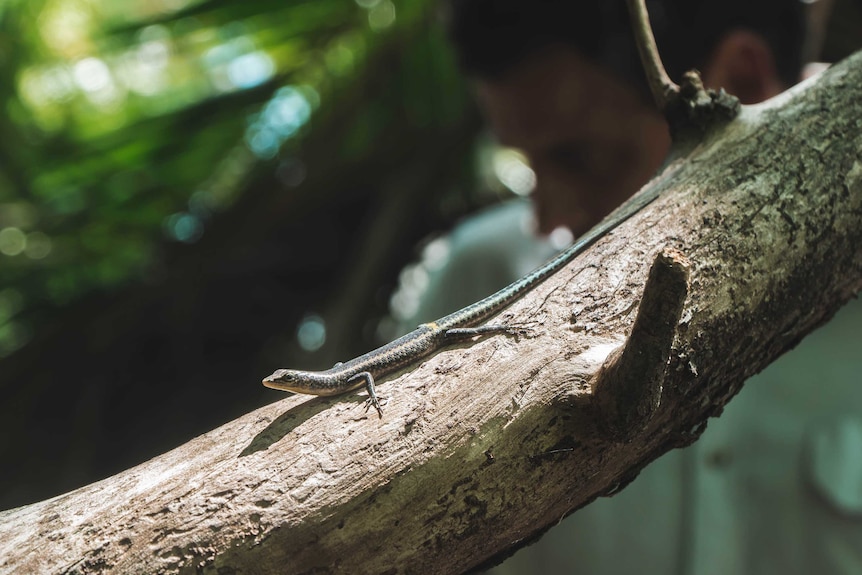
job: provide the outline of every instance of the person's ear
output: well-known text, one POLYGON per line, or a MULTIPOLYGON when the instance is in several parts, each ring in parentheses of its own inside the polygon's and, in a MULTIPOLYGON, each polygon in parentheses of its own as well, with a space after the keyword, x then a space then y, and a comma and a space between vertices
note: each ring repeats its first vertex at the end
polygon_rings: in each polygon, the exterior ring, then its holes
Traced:
POLYGON ((738 97, 743 104, 758 103, 779 93, 785 88, 778 74, 773 53, 770 46, 762 36, 747 30, 739 29, 727 33, 718 43, 712 52, 703 74, 704 84, 708 87, 716 89, 721 88, 738 97))

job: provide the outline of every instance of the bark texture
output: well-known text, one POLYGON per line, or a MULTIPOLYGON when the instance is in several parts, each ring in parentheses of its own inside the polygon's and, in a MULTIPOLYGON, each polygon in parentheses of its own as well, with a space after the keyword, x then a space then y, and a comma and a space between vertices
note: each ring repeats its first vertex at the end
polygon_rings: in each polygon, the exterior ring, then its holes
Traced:
POLYGON ((289 397, 237 419, 166 454, 116 476, 47 501, 0 513, 0 573, 457 573, 495 559, 537 536, 575 509, 628 483, 644 465, 669 449, 692 442, 746 380, 826 320, 862 286, 862 55, 858 54, 817 79, 762 105, 744 108, 740 117, 675 164, 673 178, 658 178, 663 196, 501 315, 532 330, 520 338, 498 336, 441 353, 378 386, 379 394, 390 397, 383 420, 363 411, 363 394, 327 398, 289 397), (608 433, 591 394, 606 370, 601 367, 623 345, 637 314, 643 288, 656 255, 669 250, 687 260, 689 289, 664 367, 659 402, 627 433, 608 433))

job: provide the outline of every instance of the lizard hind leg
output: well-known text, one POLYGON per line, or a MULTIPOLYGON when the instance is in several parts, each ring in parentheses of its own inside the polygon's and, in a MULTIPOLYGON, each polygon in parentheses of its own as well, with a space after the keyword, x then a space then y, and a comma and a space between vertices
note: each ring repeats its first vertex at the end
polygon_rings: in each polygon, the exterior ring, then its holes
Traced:
POLYGON ((367 412, 369 408, 373 406, 377 411, 379 416, 382 420, 383 413, 381 404, 376 394, 374 383, 374 379, 371 373, 367 371, 364 371, 356 374, 349 379, 347 383, 354 383, 364 379, 366 390, 368 394, 368 398, 365 402, 365 411, 367 412))

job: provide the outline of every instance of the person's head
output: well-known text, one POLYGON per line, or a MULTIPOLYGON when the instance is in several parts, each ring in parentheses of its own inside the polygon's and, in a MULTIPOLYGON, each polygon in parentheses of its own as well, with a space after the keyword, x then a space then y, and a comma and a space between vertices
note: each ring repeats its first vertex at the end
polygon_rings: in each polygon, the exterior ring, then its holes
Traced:
MULTIPOLYGON (((561 224, 580 234, 638 189, 660 165, 671 145, 666 124, 650 100, 623 0, 593 2, 571 0, 450 0, 449 32, 464 71, 474 79, 479 102, 500 142, 520 149, 527 155, 538 178, 534 197, 540 231, 547 233, 561 224)), ((647 2, 661 56, 672 78, 678 80, 685 69, 700 69, 707 87, 722 87, 748 104, 771 97, 796 81, 801 64, 802 18, 799 0, 659 0, 647 2)))

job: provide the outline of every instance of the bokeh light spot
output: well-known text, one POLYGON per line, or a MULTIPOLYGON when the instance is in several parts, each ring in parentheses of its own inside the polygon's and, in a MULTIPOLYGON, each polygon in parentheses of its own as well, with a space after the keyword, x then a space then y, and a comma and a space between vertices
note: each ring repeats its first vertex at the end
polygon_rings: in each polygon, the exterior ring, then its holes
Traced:
POLYGON ((97 92, 110 87, 112 83, 110 72, 107 65, 101 60, 95 57, 91 57, 78 61, 73 68, 73 76, 76 83, 81 89, 87 92, 97 92))
POLYGON ((553 249, 561 250, 572 244, 575 238, 571 230, 567 227, 563 226, 559 226, 550 233, 548 237, 549 243, 555 248, 553 249))
POLYGON ((265 105, 260 113, 251 114, 248 118, 248 126, 245 136, 246 142, 250 150, 261 159, 269 159, 274 158, 283 142, 294 136, 310 119, 313 106, 306 97, 306 90, 300 87, 286 86, 279 89, 271 100, 265 105))
POLYGON ((229 81, 235 86, 242 89, 248 89, 259 85, 265 82, 271 78, 275 70, 275 66, 271 58, 264 52, 260 51, 257 51, 242 55, 232 60, 227 67, 227 73, 229 81))
POLYGON ((325 54, 325 60, 327 68, 334 76, 343 75, 351 71, 353 68, 355 57, 353 51, 342 42, 336 45, 325 54))
POLYGON ((312 352, 316 351, 322 347, 326 340, 326 326, 323 318, 315 314, 307 314, 300 322, 297 328, 297 338, 299 346, 306 352, 312 352))
POLYGON ((263 112, 263 118, 266 123, 277 131, 282 138, 287 138, 291 136, 303 125, 308 121, 311 113, 311 107, 303 95, 298 91, 290 87, 286 87, 279 90, 275 98, 268 103, 263 112))
POLYGON ((247 132, 246 139, 250 149, 255 155, 262 159, 270 159, 274 157, 278 150, 280 142, 278 137, 274 130, 264 128, 251 132, 247 132))
POLYGON ((204 229, 203 223, 201 219, 194 215, 186 212, 181 212, 170 215, 165 221, 164 227, 166 235, 172 239, 186 243, 194 243, 203 235, 204 229))
POLYGON ((396 19, 396 9, 394 4, 389 0, 382 0, 368 12, 368 18, 369 25, 373 31, 378 32, 382 31, 393 25, 396 19))
POLYGON ((22 253, 26 248, 27 242, 27 238, 23 231, 15 227, 6 227, 0 231, 0 253, 9 256, 16 256, 22 253))
POLYGON ((445 237, 441 237, 433 240, 426 245, 422 252, 422 263, 428 270, 433 271, 439 270, 449 261, 451 249, 449 239, 445 237))
POLYGON ((57 65, 44 71, 41 76, 41 87, 42 93, 51 100, 58 102, 64 102, 69 100, 74 94, 74 83, 72 75, 67 67, 62 65, 57 65))
POLYGON ((50 237, 41 232, 37 231, 27 235, 26 241, 25 254, 28 258, 36 260, 43 259, 49 255, 52 250, 52 243, 50 237))
POLYGON ((536 184, 536 177, 534 172, 528 164, 526 158, 519 152, 512 149, 502 148, 495 151, 492 161, 493 172, 500 182, 515 194, 522 196, 530 195, 536 184))

